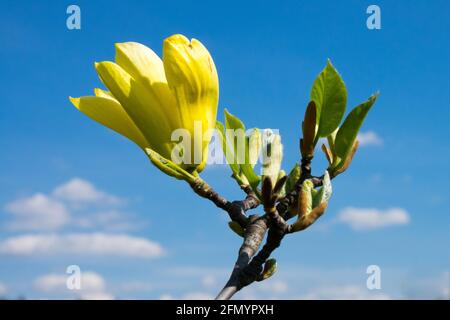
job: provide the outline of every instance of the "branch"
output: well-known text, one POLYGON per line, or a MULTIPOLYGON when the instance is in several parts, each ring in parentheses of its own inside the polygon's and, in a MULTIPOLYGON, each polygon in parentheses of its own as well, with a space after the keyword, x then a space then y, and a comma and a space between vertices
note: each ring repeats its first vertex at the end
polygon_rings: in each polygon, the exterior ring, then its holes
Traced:
POLYGON ((244 241, 239 251, 238 257, 228 281, 216 298, 218 300, 227 300, 244 287, 256 281, 260 281, 264 279, 263 274, 264 265, 272 253, 279 247, 284 236, 293 232, 301 231, 312 225, 325 212, 326 204, 320 206, 311 212, 311 214, 299 220, 292 225, 287 225, 286 220, 290 218, 289 208, 297 202, 302 185, 305 180, 310 179, 316 188, 322 185, 324 176, 316 177, 311 175, 311 158, 301 160, 301 175, 292 191, 280 200, 278 198, 278 193, 285 181, 285 180, 278 184, 272 189, 271 184, 267 180, 263 181, 263 186, 262 195, 265 206, 265 213, 262 217, 252 216, 248 223, 244 237, 244 241), (266 242, 261 250, 255 255, 262 242, 267 231, 267 237, 266 242))
MULTIPOLYGON (((245 230, 244 239, 239 251, 233 270, 228 281, 216 298, 220 300, 228 300, 237 292, 255 281, 260 281, 264 279, 263 275, 264 265, 274 250, 280 246, 282 240, 286 234, 293 232, 294 225, 287 225, 286 220, 290 218, 288 209, 298 201, 298 196, 304 181, 309 178, 313 183, 315 187, 322 185, 324 176, 316 177, 311 175, 311 159, 302 159, 301 164, 302 173, 293 190, 279 201, 278 194, 287 178, 277 183, 273 189, 269 178, 263 181, 263 194, 265 206, 265 212, 263 216, 254 215, 247 217, 246 212, 259 206, 260 200, 249 186, 240 186, 247 195, 245 199, 230 202, 219 194, 201 178, 197 178, 191 185, 192 189, 200 196, 211 201, 218 207, 227 212, 231 220, 237 222, 245 230), (267 232, 267 239, 261 250, 257 252, 267 232)), ((323 212, 315 214, 307 220, 302 221, 301 226, 295 226, 295 229, 304 230, 316 221, 323 212)))
POLYGON ((244 287, 254 282, 263 280, 263 266, 274 250, 279 247, 280 243, 287 231, 288 226, 282 217, 280 216, 275 208, 275 203, 278 198, 278 194, 286 180, 286 177, 279 180, 273 189, 271 179, 266 178, 263 182, 263 188, 262 192, 265 212, 265 215, 252 219, 248 227, 244 236, 244 241, 239 252, 238 258, 233 269, 233 271, 228 281, 216 298, 218 300, 228 300, 237 292, 244 287), (266 243, 256 256, 253 257, 259 247, 268 228, 269 229, 266 243))
POLYGON ((267 230, 268 226, 268 219, 266 215, 260 217, 256 215, 250 217, 250 220, 245 233, 243 243, 239 249, 239 253, 232 272, 228 281, 216 298, 218 300, 228 300, 239 290, 253 281, 251 281, 252 276, 248 274, 244 276, 243 271, 248 265, 251 259, 259 248, 267 230))
POLYGON ((210 186, 206 182, 200 178, 198 178, 191 184, 190 184, 195 193, 202 197, 207 199, 211 201, 218 207, 222 209, 227 212, 231 220, 237 222, 244 229, 247 225, 249 220, 245 212, 251 209, 255 208, 260 204, 259 200, 255 194, 249 186, 241 186, 242 189, 247 195, 245 199, 231 202, 226 199, 220 195, 210 186))

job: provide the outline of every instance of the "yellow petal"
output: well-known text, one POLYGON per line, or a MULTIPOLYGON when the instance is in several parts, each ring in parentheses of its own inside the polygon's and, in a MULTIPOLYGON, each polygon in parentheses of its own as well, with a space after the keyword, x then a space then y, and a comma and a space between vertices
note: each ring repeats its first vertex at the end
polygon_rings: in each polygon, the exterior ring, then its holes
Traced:
POLYGON ((95 88, 94 91, 95 96, 98 97, 113 99, 113 100, 117 101, 114 97, 111 92, 107 91, 97 88, 95 88))
POLYGON ((195 121, 201 121, 203 133, 207 136, 202 144, 203 157, 207 156, 207 146, 211 137, 209 133, 215 126, 219 93, 219 87, 217 71, 213 61, 208 51, 198 40, 194 39, 190 41, 182 35, 174 35, 164 40, 163 53, 163 60, 166 77, 168 81, 169 86, 173 91, 177 100, 180 115, 183 126, 192 132, 195 121))
POLYGON ((207 98, 211 102, 217 103, 218 97, 218 77, 215 65, 208 51, 198 40, 194 39, 190 42, 187 38, 182 35, 174 35, 164 40, 163 53, 163 58, 165 73, 170 87, 183 87, 186 101, 197 103, 199 99, 207 98))
POLYGON ((163 63, 159 56, 146 46, 136 42, 116 43, 116 63, 126 71, 134 79, 139 82, 155 96, 155 99, 161 102, 159 105, 151 105, 152 108, 159 108, 163 110, 164 114, 171 126, 176 128, 181 127, 181 123, 180 118, 175 110, 168 112, 168 108, 174 108, 176 104, 175 98, 167 83, 163 63))
POLYGON ((118 102, 110 98, 87 96, 76 98, 68 97, 74 106, 89 117, 107 127, 125 136, 136 143, 143 149, 149 146, 145 138, 118 102))
POLYGON ((144 79, 151 84, 157 82, 167 82, 162 61, 157 54, 156 54, 149 48, 139 43, 133 42, 128 42, 124 43, 118 43, 115 45, 116 49, 116 63, 131 75, 131 76, 137 80, 144 79))
POLYGON ((124 109, 142 133, 153 149, 164 157, 170 158, 173 143, 170 141, 172 129, 165 115, 166 110, 162 108, 162 101, 159 101, 155 94, 150 91, 118 65, 112 62, 102 62, 96 64, 96 69, 102 81, 120 103, 124 109))

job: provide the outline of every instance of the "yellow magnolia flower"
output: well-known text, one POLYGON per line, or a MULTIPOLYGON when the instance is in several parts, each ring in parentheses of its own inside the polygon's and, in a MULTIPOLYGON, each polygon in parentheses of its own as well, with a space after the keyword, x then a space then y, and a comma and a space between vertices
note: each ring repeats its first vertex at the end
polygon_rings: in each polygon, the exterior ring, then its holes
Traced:
POLYGON ((96 71, 109 92, 95 88, 95 96, 86 96, 78 98, 70 98, 71 102, 81 111, 91 118, 132 140, 144 150, 149 148, 170 160, 172 151, 177 142, 171 142, 171 135, 174 130, 184 128, 190 133, 192 158, 189 164, 180 164, 183 169, 200 172, 205 167, 212 130, 215 126, 219 93, 218 75, 213 61, 207 49, 196 39, 189 40, 184 35, 174 35, 164 40, 162 61, 150 48, 138 43, 130 42, 116 44, 116 62, 105 61, 95 64, 96 71), (194 125, 201 123, 201 143, 194 144, 194 125), (201 161, 194 161, 194 154, 202 154, 201 161))

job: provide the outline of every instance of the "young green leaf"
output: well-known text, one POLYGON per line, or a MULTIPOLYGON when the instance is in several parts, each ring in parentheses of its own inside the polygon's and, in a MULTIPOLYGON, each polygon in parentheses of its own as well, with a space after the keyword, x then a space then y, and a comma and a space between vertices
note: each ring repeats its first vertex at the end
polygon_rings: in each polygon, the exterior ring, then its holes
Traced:
MULTIPOLYGON (((249 137, 246 137, 245 126, 243 122, 237 117, 229 113, 227 109, 225 109, 225 125, 227 130, 226 135, 227 144, 228 143, 233 146, 234 156, 234 163, 239 167, 246 179, 252 188, 255 190, 260 182, 260 177, 253 171, 253 167, 251 163, 254 159, 250 159, 250 142, 249 137)), ((259 137, 259 129, 253 129, 251 136, 255 135, 253 142, 259 137)), ((253 144, 252 147, 256 147, 253 144)))
MULTIPOLYGON (((250 167, 254 168, 256 164, 259 157, 262 145, 262 142, 260 130, 257 128, 253 128, 249 136, 247 137, 248 143, 248 150, 247 148, 248 156, 248 163, 252 166, 250 167)), ((247 153, 246 156, 247 158, 247 153)), ((247 164, 247 159, 246 162, 247 164)))
POLYGON ((335 143, 335 151, 338 157, 345 160, 352 149, 357 136, 357 134, 367 114, 377 99, 378 93, 373 95, 369 99, 353 109, 348 115, 344 121, 338 132, 336 136, 335 143))
POLYGON ((225 131, 227 143, 228 143, 232 146, 234 153, 234 163, 239 164, 245 162, 245 126, 243 122, 237 117, 229 113, 227 109, 224 110, 225 120, 225 127, 227 130, 225 131))
POLYGON ((332 188, 330 176, 327 170, 325 172, 323 180, 323 187, 322 202, 328 203, 332 193, 332 188))
POLYGON ((313 194, 314 186, 311 180, 305 180, 302 185, 301 191, 300 191, 298 199, 298 212, 299 218, 305 216, 306 216, 310 213, 313 208, 313 194))
POLYGON ((256 163, 260 150, 262 142, 261 141, 261 137, 259 129, 254 128, 248 137, 245 137, 245 162, 240 165, 242 172, 247 179, 250 185, 254 189, 256 189, 260 181, 260 176, 255 173, 253 169, 256 163))
POLYGON ((316 143, 319 137, 325 137, 331 134, 339 125, 345 112, 347 100, 347 91, 344 83, 341 77, 328 59, 327 65, 315 80, 311 92, 311 100, 315 102, 317 110, 317 117, 318 130, 316 136, 316 143))
POLYGON ((226 109, 224 111, 225 116, 225 120, 226 128, 229 129, 243 129, 245 132, 245 126, 243 122, 237 117, 233 115, 226 109))
POLYGON ((346 171, 350 165, 357 150, 359 144, 358 140, 355 140, 354 144, 346 159, 341 161, 335 166, 329 169, 330 171, 331 176, 335 177, 336 176, 346 171))
POLYGON ((285 185, 285 193, 287 194, 293 190, 295 186, 295 185, 300 177, 301 173, 301 168, 299 164, 297 163, 296 163, 290 172, 288 176, 288 178, 285 185))
POLYGON ((327 139, 331 153, 334 156, 336 156, 335 149, 335 143, 336 135, 339 129, 340 128, 336 128, 336 130, 331 133, 331 134, 327 136, 327 139))
POLYGON ((312 198, 313 204, 313 209, 322 203, 328 203, 332 193, 332 188, 330 176, 327 170, 325 172, 323 180, 323 184, 316 194, 313 194, 312 198))
POLYGON ((216 124, 216 128, 218 136, 222 144, 222 148, 223 152, 225 155, 226 160, 230 167, 232 171, 234 176, 237 177, 239 173, 239 167, 235 160, 234 151, 227 141, 225 131, 224 125, 221 122, 217 121, 216 124))
POLYGON ((184 180, 189 183, 194 183, 196 178, 194 176, 183 169, 178 165, 171 161, 163 157, 158 153, 147 147, 145 150, 151 161, 155 166, 163 172, 168 175, 176 178, 180 180, 184 180))

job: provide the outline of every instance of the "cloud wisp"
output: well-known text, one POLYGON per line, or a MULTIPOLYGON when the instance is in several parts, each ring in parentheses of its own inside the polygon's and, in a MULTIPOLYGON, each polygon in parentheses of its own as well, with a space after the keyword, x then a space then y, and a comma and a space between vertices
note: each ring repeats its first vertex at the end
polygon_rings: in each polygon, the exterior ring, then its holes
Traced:
POLYGON ((46 195, 41 193, 37 193, 29 197, 18 199, 9 203, 5 207, 5 211, 13 216, 13 220, 7 223, 7 228, 11 230, 18 231, 23 230, 27 231, 36 230, 55 230, 67 224, 70 219, 70 214, 65 204, 46 195))
POLYGON ((104 205, 116 205, 120 204, 124 202, 124 200, 118 197, 98 189, 90 182, 79 178, 74 178, 69 181, 55 188, 52 194, 55 198, 77 205, 89 204, 104 205))
POLYGON ((144 238, 121 234, 87 233, 74 233, 65 235, 53 234, 28 234, 6 238, 0 242, 0 254, 4 254, 24 256, 41 255, 76 255, 119 256, 143 258, 156 258, 164 255, 164 250, 160 244, 144 238))
POLYGON ((95 227, 100 228, 104 227, 108 230, 120 231, 122 226, 125 229, 131 229, 133 226, 117 208, 119 206, 125 203, 125 200, 98 189, 91 183, 85 180, 78 178, 74 178, 57 187, 49 194, 39 192, 28 197, 24 197, 11 201, 4 206, 4 210, 13 218, 5 224, 7 230, 16 231, 52 231, 60 229, 69 225, 81 227, 95 227))
POLYGON ((384 293, 372 292, 361 286, 353 285, 344 285, 340 286, 327 286, 315 288, 311 289, 308 293, 302 296, 298 297, 298 299, 311 300, 387 300, 392 298, 388 295, 384 293))
POLYGON ((7 291, 7 286, 4 284, 0 282, 0 297, 1 297, 7 294, 8 290, 7 291))
POLYGON ((360 231, 378 229, 386 227, 405 225, 409 224, 410 220, 410 216, 406 210, 401 208, 391 208, 383 210, 372 208, 363 208, 347 207, 340 211, 337 218, 339 222, 349 225, 353 230, 360 231))
POLYGON ((34 284, 35 289, 44 294, 56 294, 59 296, 62 294, 66 294, 70 297, 78 299, 95 300, 110 300, 114 299, 114 296, 106 290, 106 284, 104 279, 100 274, 90 271, 85 271, 80 274, 81 278, 80 283, 81 287, 78 289, 68 289, 67 284, 68 275, 56 273, 52 273, 41 276, 35 279, 34 284))
MULTIPOLYGON (((78 178, 74 178, 56 188, 49 194, 39 193, 15 200, 5 205, 4 209, 12 219, 5 221, 4 225, 7 230, 16 232, 20 231, 25 233, 0 239, 0 254, 21 255, 62 255, 66 254, 89 255, 128 256, 146 258, 153 258, 162 256, 164 251, 160 244, 142 237, 135 237, 122 232, 136 229, 137 225, 131 218, 135 215, 122 212, 117 206, 123 204, 125 200, 97 189, 92 183, 78 178)), ((141 225, 145 225, 145 220, 141 225)))
POLYGON ((368 146, 382 146, 384 142, 382 138, 376 133, 373 131, 368 131, 366 132, 360 132, 357 137, 357 138, 359 142, 359 146, 363 147, 368 146))

